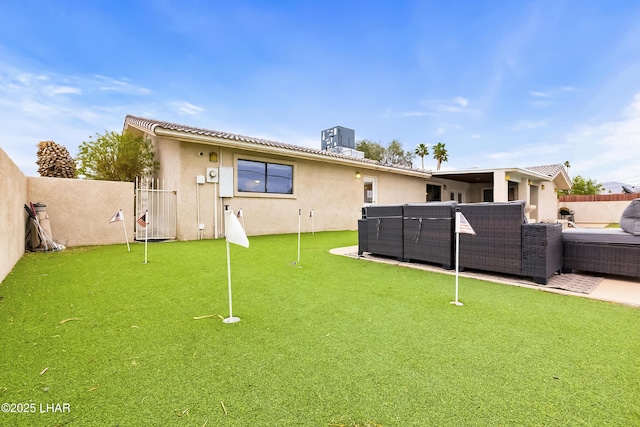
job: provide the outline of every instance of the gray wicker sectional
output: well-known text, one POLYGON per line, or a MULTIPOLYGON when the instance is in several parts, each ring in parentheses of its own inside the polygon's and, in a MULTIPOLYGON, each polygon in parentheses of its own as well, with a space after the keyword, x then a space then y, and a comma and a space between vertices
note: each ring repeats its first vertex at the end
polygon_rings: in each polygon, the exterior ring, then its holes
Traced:
POLYGON ((435 202, 420 204, 373 206, 363 209, 363 217, 358 223, 359 247, 357 252, 393 257, 401 260, 438 264, 447 269, 455 268, 455 240, 454 219, 456 209, 460 209, 476 232, 476 235, 461 234, 460 239, 460 269, 472 269, 531 277, 535 282, 546 284, 549 277, 562 269, 561 224, 526 224, 523 200, 518 202, 461 204, 454 202, 435 202))
POLYGON ((576 228, 563 231, 564 255, 563 271, 568 272, 574 270, 625 276, 640 277, 640 236, 636 236, 619 229, 596 229, 576 228))
POLYGON ((640 277, 640 198, 633 200, 623 213, 620 221, 621 229, 594 229, 582 228, 563 230, 561 224, 539 223, 528 224, 525 217, 525 201, 498 203, 480 203, 458 204, 454 202, 374 206, 363 208, 363 218, 358 222, 359 254, 367 252, 377 255, 394 257, 400 260, 433 263, 448 269, 455 268, 455 242, 454 223, 455 211, 459 209, 464 215, 475 231, 476 235, 460 234, 459 269, 477 270, 529 277, 536 283, 545 284, 551 276, 559 272, 578 271, 636 277, 640 277))
POLYGON ((563 270, 567 272, 574 270, 625 276, 640 277, 640 197, 630 203, 623 212, 619 221, 620 229, 589 229, 585 228, 569 229, 563 232, 564 253, 563 270))
POLYGON ((407 261, 418 261, 439 264, 446 269, 454 269, 454 217, 456 202, 450 202, 440 203, 434 202, 423 204, 408 204, 403 206, 403 239, 404 251, 403 258, 407 261))

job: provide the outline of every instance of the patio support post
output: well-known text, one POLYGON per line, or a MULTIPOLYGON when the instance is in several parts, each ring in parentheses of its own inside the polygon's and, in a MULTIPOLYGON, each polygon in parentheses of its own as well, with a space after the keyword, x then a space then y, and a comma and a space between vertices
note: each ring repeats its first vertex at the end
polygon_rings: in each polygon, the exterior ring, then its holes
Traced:
POLYGON ((504 202, 508 201, 508 182, 507 175, 505 170, 497 170, 493 172, 494 176, 493 180, 494 194, 494 202, 504 202))

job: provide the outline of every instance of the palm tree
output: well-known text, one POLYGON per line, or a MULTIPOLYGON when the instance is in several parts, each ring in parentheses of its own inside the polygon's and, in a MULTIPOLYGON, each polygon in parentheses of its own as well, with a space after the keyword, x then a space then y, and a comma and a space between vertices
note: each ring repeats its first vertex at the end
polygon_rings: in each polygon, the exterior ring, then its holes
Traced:
POLYGON ((569 161, 565 161, 564 164, 564 165, 567 169, 567 174, 569 174, 568 171, 571 166, 570 167, 570 163, 569 161))
POLYGON ((424 157, 428 155, 428 146, 423 143, 420 143, 416 148, 414 152, 417 156, 421 157, 422 163, 422 169, 424 169, 424 157))
POLYGON ((441 165, 441 163, 444 162, 448 161, 448 154, 444 144, 440 142, 438 142, 433 148, 433 154, 434 154, 433 158, 437 160, 437 169, 439 172, 441 165))

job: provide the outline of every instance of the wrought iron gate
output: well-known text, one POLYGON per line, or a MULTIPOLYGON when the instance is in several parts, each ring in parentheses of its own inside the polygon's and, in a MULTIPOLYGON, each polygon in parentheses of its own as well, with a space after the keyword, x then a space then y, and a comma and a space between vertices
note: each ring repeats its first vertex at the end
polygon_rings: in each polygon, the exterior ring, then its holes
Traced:
POLYGON ((174 190, 166 190, 164 187, 164 181, 149 179, 136 179, 135 209, 136 215, 136 220, 142 217, 146 212, 148 215, 146 219, 148 224, 146 230, 141 224, 136 221, 135 228, 135 240, 144 240, 146 232, 146 238, 150 240, 167 240, 176 239, 177 199, 177 192, 174 190))

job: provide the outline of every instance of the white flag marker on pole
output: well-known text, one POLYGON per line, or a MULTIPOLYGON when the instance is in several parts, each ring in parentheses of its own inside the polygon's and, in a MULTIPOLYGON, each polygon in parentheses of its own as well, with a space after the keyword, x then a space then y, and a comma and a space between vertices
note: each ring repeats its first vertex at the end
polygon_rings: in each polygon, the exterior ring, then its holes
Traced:
POLYGON ((311 221, 312 235, 314 235, 314 211, 315 210, 311 209, 310 214, 311 221))
POLYGON ((455 301, 449 303, 458 306, 463 306, 464 304, 460 302, 458 297, 459 283, 459 248, 460 234, 462 233, 466 234, 477 235, 461 211, 457 207, 455 214, 455 223, 456 245, 456 253, 455 262, 456 266, 455 277, 455 301))
POLYGON ((237 323, 242 319, 233 316, 232 303, 231 271, 230 256, 230 249, 229 244, 232 243, 248 248, 249 246, 249 242, 242 226, 234 214, 232 210, 225 210, 225 227, 226 241, 227 263, 227 268, 229 307, 229 317, 223 320, 224 323, 237 323))
POLYGON ((237 216, 238 219, 239 217, 242 221, 242 227, 246 232, 243 211, 241 207, 238 211, 237 216))
POLYGON ((130 245, 129 245, 124 216, 122 209, 118 209, 120 210, 115 214, 113 216, 110 221, 110 223, 117 222, 115 221, 120 221, 122 222, 124 231, 126 244, 127 244, 128 252, 130 252, 130 245))
POLYGON ((143 215, 139 218, 138 218, 137 222, 141 227, 145 228, 145 253, 144 264, 148 264, 148 227, 147 227, 149 223, 148 218, 148 208, 143 215))

